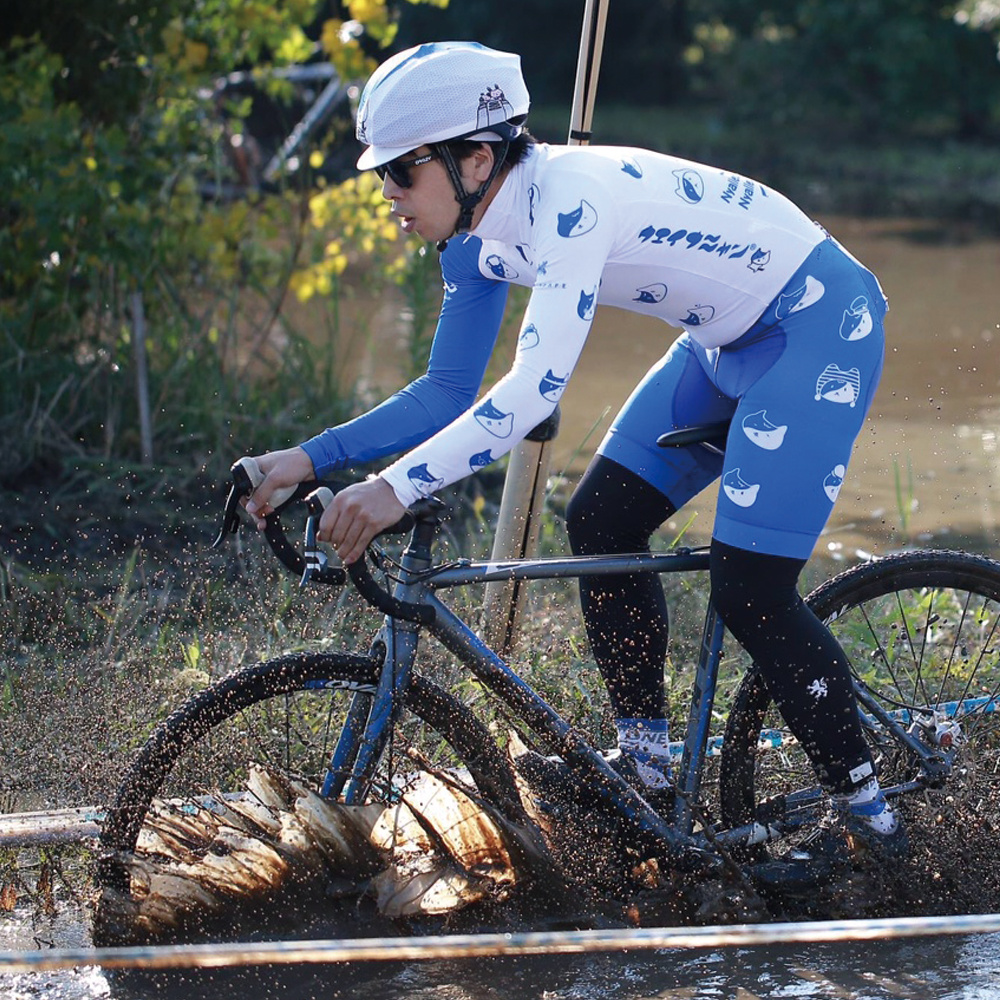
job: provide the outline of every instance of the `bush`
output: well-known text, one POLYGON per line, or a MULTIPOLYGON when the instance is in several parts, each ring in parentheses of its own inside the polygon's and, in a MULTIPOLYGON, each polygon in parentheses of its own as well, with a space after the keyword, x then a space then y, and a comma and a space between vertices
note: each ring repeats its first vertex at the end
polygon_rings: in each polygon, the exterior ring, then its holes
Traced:
MULTIPOLYGON (((8 35, 0 56, 0 300, 0 485, 57 472, 75 458, 177 463, 194 470, 220 452, 227 463, 233 447, 271 448, 348 414, 351 386, 341 386, 330 328, 337 326, 336 301, 348 263, 364 263, 382 281, 399 275, 398 227, 388 226, 375 180, 369 176, 332 189, 306 184, 226 202, 205 199, 202 192, 232 169, 227 150, 250 106, 229 106, 225 121, 208 97, 214 76, 244 64, 264 69, 326 54, 343 73, 363 75, 375 65, 359 44, 362 24, 335 19, 317 22, 320 0, 288 0, 284 3, 207 0, 196 8, 169 0, 149 13, 132 3, 87 0, 72 14, 72 32, 54 15, 17 9, 4 32, 35 23, 41 30, 30 37, 8 35), (309 336, 299 326, 297 302, 313 295, 309 336)), ((382 0, 348 0, 347 10, 371 24, 368 46, 391 40, 394 15, 382 0)), ((320 167, 336 134, 306 155, 314 168, 320 167)))

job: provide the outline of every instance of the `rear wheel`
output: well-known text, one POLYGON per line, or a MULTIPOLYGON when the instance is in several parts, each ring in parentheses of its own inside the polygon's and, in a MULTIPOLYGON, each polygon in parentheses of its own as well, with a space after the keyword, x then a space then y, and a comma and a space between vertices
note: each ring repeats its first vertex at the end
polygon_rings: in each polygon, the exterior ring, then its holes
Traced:
MULTIPOLYGON (((893 556, 846 571, 812 592, 807 602, 843 646, 859 686, 926 747, 932 748, 950 775, 968 783, 977 775, 995 774, 1000 762, 1000 563, 984 557, 956 552, 924 551, 893 556)), ((736 695, 725 732, 720 779, 721 817, 728 828, 781 814, 784 795, 803 789, 818 790, 813 768, 776 711, 759 669, 749 668, 736 695)), ((916 754, 860 704, 861 718, 883 788, 889 791, 910 783, 933 786, 949 779, 928 773, 916 754)), ((772 857, 786 852, 794 837, 767 845, 772 857)))
MULTIPOLYGON (((331 755, 353 695, 374 692, 381 665, 371 657, 331 653, 291 655, 247 667, 213 683, 163 721, 155 730, 123 778, 102 827, 101 846, 105 852, 134 852, 143 823, 155 800, 159 809, 186 809, 191 800, 244 791, 250 764, 268 765, 317 791, 322 787, 331 755)), ((391 790, 393 765, 405 760, 404 746, 417 746, 424 757, 443 767, 464 764, 484 797, 504 810, 516 810, 517 792, 507 761, 483 725, 456 699, 426 679, 415 675, 406 694, 406 712, 394 729, 393 742, 372 785, 372 797, 391 790)))

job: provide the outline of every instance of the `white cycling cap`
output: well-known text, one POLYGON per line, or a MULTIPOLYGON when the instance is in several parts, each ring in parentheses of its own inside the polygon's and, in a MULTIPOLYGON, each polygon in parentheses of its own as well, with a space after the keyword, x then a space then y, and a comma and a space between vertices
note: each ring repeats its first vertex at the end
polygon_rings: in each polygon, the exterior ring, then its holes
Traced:
POLYGON ((422 145, 462 138, 486 140, 516 138, 531 101, 520 69, 520 57, 471 42, 439 42, 419 45, 397 54, 381 65, 367 82, 358 107, 356 137, 368 146, 356 163, 359 169, 372 169, 422 145))

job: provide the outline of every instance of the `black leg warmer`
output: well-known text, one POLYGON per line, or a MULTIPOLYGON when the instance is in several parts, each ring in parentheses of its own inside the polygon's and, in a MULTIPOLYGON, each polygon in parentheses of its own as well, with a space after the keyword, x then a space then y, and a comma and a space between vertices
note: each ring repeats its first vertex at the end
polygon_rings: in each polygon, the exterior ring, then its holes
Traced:
POLYGON ((712 598, 728 629, 761 668, 771 694, 788 727, 804 747, 823 783, 832 791, 845 794, 871 777, 871 755, 863 736, 852 692, 848 660, 833 635, 812 613, 797 592, 797 579, 805 561, 751 552, 713 540, 711 563, 712 598))
MULTIPOLYGON (((579 582, 583 615, 592 651, 604 679, 616 718, 662 718, 664 714, 664 672, 668 632, 667 608, 661 583, 654 573, 612 577, 582 577, 579 582)), ((651 534, 675 511, 667 498, 641 478, 612 460, 596 456, 567 505, 567 527, 573 552, 579 555, 648 552, 651 534)))

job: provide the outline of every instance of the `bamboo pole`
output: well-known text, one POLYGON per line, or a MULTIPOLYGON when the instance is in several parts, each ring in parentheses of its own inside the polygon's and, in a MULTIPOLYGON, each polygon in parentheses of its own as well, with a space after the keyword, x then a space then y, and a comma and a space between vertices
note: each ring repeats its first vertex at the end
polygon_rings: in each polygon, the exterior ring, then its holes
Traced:
MULTIPOLYGON (((529 557, 536 553, 551 458, 551 448, 558 431, 559 413, 558 407, 552 417, 538 426, 511 451, 491 559, 500 562, 529 557)), ((568 141, 569 146, 589 144, 609 0, 586 0, 581 35, 568 141)), ((509 656, 516 640, 521 610, 524 602, 526 582, 493 582, 486 586, 481 628, 485 641, 505 658, 509 656)))
POLYGON ((136 385, 142 461, 146 466, 153 463, 153 444, 148 372, 148 357, 146 339, 147 332, 142 293, 136 289, 130 295, 130 308, 132 319, 133 348, 136 370, 136 385))

